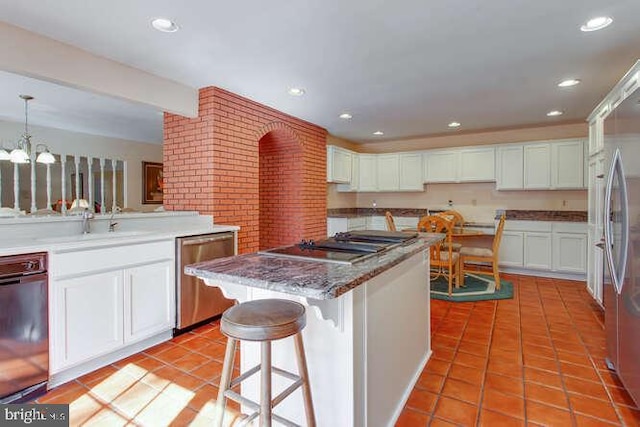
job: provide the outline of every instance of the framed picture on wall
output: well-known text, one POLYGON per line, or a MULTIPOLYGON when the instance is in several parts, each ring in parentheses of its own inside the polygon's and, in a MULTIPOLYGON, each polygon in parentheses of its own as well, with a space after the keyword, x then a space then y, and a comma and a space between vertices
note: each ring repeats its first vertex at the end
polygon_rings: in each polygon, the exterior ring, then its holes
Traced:
POLYGON ((142 204, 163 204, 163 163, 143 162, 142 163, 142 204))

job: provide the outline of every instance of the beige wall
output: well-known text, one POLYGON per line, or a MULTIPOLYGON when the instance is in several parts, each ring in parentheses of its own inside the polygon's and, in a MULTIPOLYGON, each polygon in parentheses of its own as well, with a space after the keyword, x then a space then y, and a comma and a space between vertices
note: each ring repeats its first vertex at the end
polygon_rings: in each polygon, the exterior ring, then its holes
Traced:
POLYGON ((453 203, 453 208, 461 212, 467 221, 476 221, 485 222, 492 219, 496 209, 555 210, 587 210, 586 190, 527 191, 495 191, 495 183, 467 183, 465 184, 426 184, 424 192, 368 193, 358 193, 355 207, 372 207, 375 200, 377 207, 430 208, 446 208, 450 199, 453 203))
MULTIPOLYGON (((447 206, 448 200, 452 200, 454 208, 461 211, 470 221, 485 221, 491 218, 496 209, 557 210, 587 210, 587 190, 559 191, 497 191, 494 183, 466 183, 464 184, 425 184, 425 192, 355 193, 342 193, 337 191, 337 185, 328 183, 327 198, 328 208, 362 207, 372 207, 375 200, 377 207, 424 208, 442 208, 447 206)), ((327 144, 338 145, 359 152, 381 153, 431 149, 438 148, 520 142, 582 137, 588 138, 588 127, 585 122, 542 127, 535 127, 471 133, 459 133, 420 138, 364 144, 358 144, 337 138, 327 137, 327 144)))
POLYGON ((327 135, 327 145, 332 145, 337 146, 348 149, 352 151, 356 151, 357 152, 362 151, 362 145, 348 140, 336 137, 331 135, 327 135))
MULTIPOLYGON (((63 153, 69 155, 75 154, 85 156, 120 159, 126 161, 128 177, 127 188, 127 206, 135 209, 152 210, 159 205, 142 205, 142 161, 157 162, 162 162, 162 143, 154 144, 86 134, 37 126, 29 126, 33 144, 46 143, 54 154, 63 153)), ((7 148, 12 147, 24 130, 24 124, 0 120, 0 142, 7 148)), ((13 178, 12 174, 6 174, 7 168, 3 166, 2 183, 3 200, 9 184, 9 191, 13 200, 13 178)), ((26 174, 21 174, 21 183, 29 183, 28 167, 20 167, 26 174)), ((21 193, 28 197, 28 187, 21 185, 21 193)), ((28 210, 29 206, 21 202, 21 208, 28 210)), ((37 194, 41 195, 47 190, 39 190, 37 194)))

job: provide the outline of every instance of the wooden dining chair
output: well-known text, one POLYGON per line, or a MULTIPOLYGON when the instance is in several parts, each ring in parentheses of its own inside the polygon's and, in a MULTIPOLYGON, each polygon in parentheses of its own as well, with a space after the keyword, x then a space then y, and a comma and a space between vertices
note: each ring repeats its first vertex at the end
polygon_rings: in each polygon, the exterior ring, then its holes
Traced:
POLYGON ((462 283, 463 275, 459 252, 453 251, 451 243, 452 236, 453 222, 442 216, 437 215, 423 216, 418 223, 418 231, 423 232, 429 232, 445 234, 445 239, 439 243, 433 244, 430 248, 431 280, 433 280, 441 276, 446 278, 448 282, 448 293, 451 297, 454 277, 457 289, 462 283))
POLYGON ((454 210, 448 210, 440 213, 441 215, 453 217, 454 226, 462 230, 464 229, 464 222, 465 222, 463 217, 458 211, 454 210))
MULTIPOLYGON (((440 216, 441 216, 449 220, 453 223, 453 227, 455 227, 462 231, 464 226, 464 219, 460 213, 454 210, 445 211, 434 214, 440 216)), ((459 252, 463 245, 457 242, 453 242, 451 243, 453 251, 459 252)))
POLYGON ((499 249, 505 221, 504 213, 500 218, 491 248, 470 247, 465 246, 460 249, 461 262, 464 273, 488 273, 477 268, 467 268, 466 263, 469 262, 482 262, 491 264, 493 274, 496 285, 496 289, 500 290, 499 263, 499 249))
POLYGON ((387 227, 388 231, 396 231, 396 228, 393 216, 392 216, 391 212, 387 211, 386 211, 385 215, 387 227))

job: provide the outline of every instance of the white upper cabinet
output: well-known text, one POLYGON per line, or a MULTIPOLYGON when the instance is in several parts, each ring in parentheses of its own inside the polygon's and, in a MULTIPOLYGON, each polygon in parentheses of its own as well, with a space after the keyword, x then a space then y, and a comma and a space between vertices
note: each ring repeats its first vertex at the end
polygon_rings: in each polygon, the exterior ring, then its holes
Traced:
POLYGON ((497 190, 529 190, 584 189, 585 148, 583 140, 573 139, 538 143, 529 143, 497 147, 497 190))
POLYGON ((424 182, 429 183, 472 182, 495 181, 495 147, 483 147, 481 148, 461 148, 449 150, 443 150, 429 151, 424 154, 424 182))
POLYGON ((495 150, 492 146, 487 148, 472 148, 459 150, 459 172, 458 181, 463 182, 484 182, 496 180, 495 167, 495 150))
POLYGON ((359 183, 358 187, 359 191, 367 192, 370 191, 378 191, 377 180, 377 155, 373 154, 359 154, 359 170, 358 177, 359 183))
POLYGON ((555 189, 578 189, 585 188, 584 181, 584 142, 581 140, 572 140, 553 143, 551 145, 552 150, 551 181, 551 187, 555 189))
POLYGON ((378 172, 377 177, 378 180, 377 191, 395 191, 399 190, 400 184, 399 173, 400 175, 399 162, 399 154, 382 154, 377 156, 377 168, 378 172))
POLYGON ((551 147, 547 142, 542 144, 532 144, 524 146, 524 189, 549 189, 551 186, 551 147))
POLYGON ((458 182, 458 170, 459 152, 452 150, 446 150, 442 151, 429 151, 424 154, 424 183, 430 183, 458 182))
POLYGON ((399 189, 402 191, 424 191, 423 180, 422 153, 403 153, 399 155, 399 189))
POLYGON ((608 105, 605 105, 600 112, 593 117, 589 123, 589 134, 588 151, 590 156, 598 153, 602 151, 604 147, 604 137, 603 133, 604 119, 608 116, 609 112, 608 105))
POLYGON ((352 153, 351 160, 351 182, 344 184, 338 184, 336 189, 340 192, 355 192, 359 191, 359 180, 360 170, 359 166, 360 162, 360 157, 358 153, 352 153))
POLYGON ((523 189, 523 169, 524 165, 523 158, 523 146, 519 145, 513 146, 503 146, 497 148, 497 181, 496 188, 499 190, 523 189))
POLYGON ((368 192, 424 191, 423 183, 456 183, 496 181, 496 190, 529 190, 585 189, 588 180, 585 176, 587 152, 584 139, 569 139, 563 140, 461 148, 431 150, 420 152, 361 154, 333 146, 327 146, 327 181, 338 183, 337 191, 368 192))
POLYGON ((329 145, 327 148, 327 182, 344 183, 350 183, 352 176, 352 152, 338 147, 329 145))

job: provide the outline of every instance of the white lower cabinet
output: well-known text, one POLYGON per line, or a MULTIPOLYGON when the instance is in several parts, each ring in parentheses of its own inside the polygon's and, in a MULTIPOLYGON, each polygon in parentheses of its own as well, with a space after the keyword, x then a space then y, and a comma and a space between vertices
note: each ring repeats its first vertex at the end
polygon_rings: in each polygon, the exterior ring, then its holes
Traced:
POLYGON ((554 270, 579 273, 584 273, 587 269, 586 261, 587 247, 587 235, 580 233, 560 233, 554 233, 553 240, 554 238, 553 246, 557 249, 556 254, 553 260, 554 264, 553 266, 554 270))
POLYGON ((51 371, 56 372, 63 368, 115 350, 123 345, 123 276, 121 270, 108 272, 57 281, 54 285, 54 305, 50 308, 57 320, 51 325, 52 337, 51 371))
POLYGON ((499 253, 499 263, 504 266, 519 267, 523 267, 524 257, 523 251, 524 245, 524 237, 522 232, 512 231, 503 231, 499 253))
POLYGON ((146 338, 174 326, 174 302, 173 261, 163 261, 124 270, 124 342, 133 342, 146 338))
POLYGON ((523 267, 529 269, 552 270, 552 239, 550 233, 524 232, 524 258, 523 267))
POLYGON ((545 271, 581 275, 587 274, 587 223, 548 222, 540 221, 507 221, 502 237, 499 255, 499 262, 501 266, 526 270, 545 271))
POLYGON ((98 248, 50 254, 50 372, 55 374, 102 357, 171 330, 175 325, 175 244, 172 240, 98 248))

